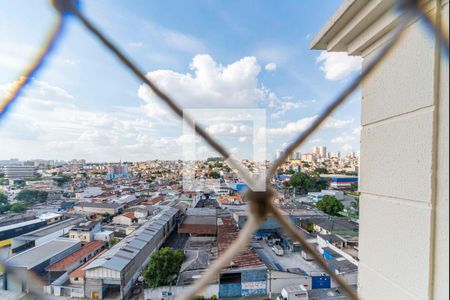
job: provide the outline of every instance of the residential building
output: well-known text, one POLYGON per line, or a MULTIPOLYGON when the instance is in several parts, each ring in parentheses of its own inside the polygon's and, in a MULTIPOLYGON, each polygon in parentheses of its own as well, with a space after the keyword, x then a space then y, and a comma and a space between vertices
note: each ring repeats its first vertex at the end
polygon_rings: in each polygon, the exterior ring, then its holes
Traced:
POLYGON ((94 221, 86 221, 88 222, 81 223, 78 225, 73 227, 69 232, 69 236, 70 238, 78 240, 84 243, 88 243, 93 241, 94 239, 95 234, 101 231, 101 226, 100 222, 94 221))
POLYGON ((114 217, 113 218, 113 223, 116 224, 127 225, 131 225, 137 223, 138 220, 134 212, 125 212, 121 214, 114 217))
POLYGON ((34 166, 22 165, 18 165, 12 166, 6 166, 3 168, 4 176, 7 179, 22 179, 30 177, 33 177, 35 174, 35 168, 34 166))
MULTIPOLYGON (((435 35, 424 27, 424 22, 418 18, 409 23, 398 44, 365 81, 361 88, 362 97, 360 178, 360 255, 358 291, 362 299, 449 299, 449 293, 449 125, 449 60, 435 35)), ((370 63, 391 40, 395 26, 402 14, 392 9, 397 1, 375 1, 353 0, 344 2, 312 43, 314 49, 346 53, 363 57, 363 69, 368 67, 370 63)), ((448 33, 449 1, 432 1, 419 2, 429 18, 444 23, 443 30, 448 33)))

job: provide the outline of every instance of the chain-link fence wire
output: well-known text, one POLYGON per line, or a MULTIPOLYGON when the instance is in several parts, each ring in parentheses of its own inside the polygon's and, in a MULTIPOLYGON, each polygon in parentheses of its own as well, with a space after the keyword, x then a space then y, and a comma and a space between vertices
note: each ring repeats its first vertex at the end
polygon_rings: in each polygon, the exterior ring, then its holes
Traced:
MULTIPOLYGON (((274 162, 265 178, 259 178, 255 180, 264 180, 267 188, 265 192, 254 192, 250 189, 246 192, 245 197, 250 207, 250 215, 244 227, 230 247, 203 273, 202 277, 193 284, 188 291, 176 298, 182 300, 192 299, 197 295, 211 282, 215 282, 221 270, 229 266, 233 258, 248 247, 253 234, 268 214, 272 214, 292 238, 301 244, 305 251, 312 255, 321 268, 330 276, 350 299, 354 300, 358 299, 357 294, 346 282, 329 267, 322 255, 307 242, 302 232, 298 230, 294 224, 282 215, 281 210, 275 206, 273 201, 275 194, 271 187, 271 179, 281 165, 286 161, 293 151, 302 145, 323 123, 327 118, 331 116, 376 68, 380 63, 398 44, 408 24, 417 17, 423 18, 427 26, 441 43, 443 50, 448 57, 449 50, 448 37, 448 28, 442 28, 440 17, 440 1, 437 0, 436 16, 430 16, 418 0, 398 0, 396 7, 402 13, 389 42, 380 50, 375 58, 363 70, 359 76, 355 79, 332 101, 306 130, 288 146, 281 156, 274 162)), ((55 45, 68 15, 72 15, 80 21, 87 31, 91 33, 123 63, 125 67, 154 92, 177 115, 196 131, 203 139, 207 143, 222 156, 232 169, 236 170, 240 177, 251 186, 254 180, 246 168, 230 155, 228 151, 189 116, 183 110, 172 98, 146 77, 144 72, 134 63, 80 11, 78 0, 51 0, 52 4, 58 12, 55 25, 51 29, 49 36, 34 60, 14 84, 0 105, 0 118, 5 114, 10 106, 20 95, 24 88, 37 73, 55 45)), ((26 281, 27 291, 33 298, 45 299, 43 288, 45 284, 37 275, 30 272, 22 272, 2 262, 6 274, 26 281)))

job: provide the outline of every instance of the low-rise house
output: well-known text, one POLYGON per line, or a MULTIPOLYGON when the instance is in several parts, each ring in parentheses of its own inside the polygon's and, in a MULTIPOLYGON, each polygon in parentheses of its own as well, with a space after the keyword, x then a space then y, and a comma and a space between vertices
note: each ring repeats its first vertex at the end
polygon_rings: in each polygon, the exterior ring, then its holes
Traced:
POLYGON ((161 209, 155 206, 147 205, 139 205, 137 206, 133 206, 126 209, 126 212, 133 212, 136 218, 141 219, 145 219, 153 215, 156 215, 159 211, 161 209))
POLYGON ((101 227, 100 222, 94 221, 86 221, 88 222, 81 223, 77 226, 73 227, 69 232, 69 236, 70 238, 78 240, 84 243, 88 243, 94 240, 94 235, 99 232, 101 231, 101 227))
POLYGON ((130 212, 125 212, 121 214, 114 217, 113 219, 113 223, 116 224, 127 225, 131 225, 135 223, 137 223, 137 217, 136 217, 134 212, 132 212, 128 211, 130 212))
POLYGON ((108 230, 103 230, 94 234, 94 240, 97 240, 107 242, 111 242, 114 237, 114 231, 108 230))

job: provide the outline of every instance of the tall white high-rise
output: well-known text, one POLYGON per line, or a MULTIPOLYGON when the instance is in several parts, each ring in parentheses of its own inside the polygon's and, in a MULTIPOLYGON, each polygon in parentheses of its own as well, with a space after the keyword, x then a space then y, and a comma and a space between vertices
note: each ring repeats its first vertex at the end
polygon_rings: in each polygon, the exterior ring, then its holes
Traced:
POLYGON ((324 146, 317 146, 313 148, 313 153, 314 153, 318 155, 322 158, 326 158, 327 152, 327 148, 324 146))

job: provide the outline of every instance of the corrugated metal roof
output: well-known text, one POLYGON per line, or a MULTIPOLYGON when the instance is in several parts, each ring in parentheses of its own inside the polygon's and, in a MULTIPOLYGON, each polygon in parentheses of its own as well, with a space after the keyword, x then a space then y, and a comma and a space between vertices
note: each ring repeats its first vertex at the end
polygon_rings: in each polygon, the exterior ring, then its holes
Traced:
POLYGON ((40 264, 78 244, 82 247, 80 241, 74 239, 62 238, 57 239, 53 240, 36 247, 30 249, 16 255, 8 259, 6 263, 11 266, 28 268, 27 270, 31 269, 40 264))
POLYGON ((156 232, 162 229, 167 223, 171 219, 178 213, 178 209, 167 207, 161 212, 124 239, 89 264, 84 267, 85 270, 101 267, 110 269, 121 272, 137 255, 145 246, 149 242, 154 238, 156 232))
POLYGON ((64 220, 36 230, 19 236, 14 238, 15 239, 23 241, 32 241, 37 239, 48 235, 58 231, 67 227, 72 226, 76 224, 81 222, 81 218, 69 218, 71 219, 64 220))

